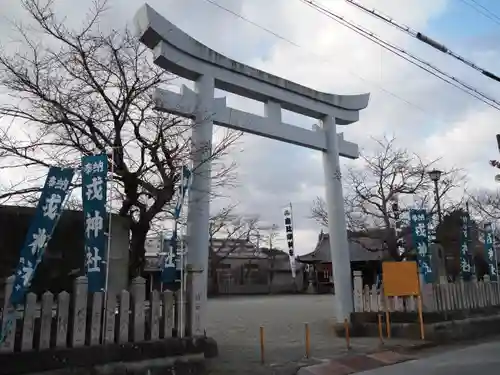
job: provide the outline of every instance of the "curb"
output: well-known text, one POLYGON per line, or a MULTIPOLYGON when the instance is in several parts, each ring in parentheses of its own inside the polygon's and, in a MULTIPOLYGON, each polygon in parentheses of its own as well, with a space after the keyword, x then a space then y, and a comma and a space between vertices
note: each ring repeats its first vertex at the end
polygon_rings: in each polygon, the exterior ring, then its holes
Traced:
POLYGON ((387 350, 397 351, 408 352, 416 352, 422 350, 439 346, 444 344, 434 341, 424 341, 426 342, 418 343, 414 344, 405 346, 406 345, 389 345, 381 347, 381 348, 385 348, 387 350))
POLYGON ((392 365, 414 359, 415 357, 390 350, 385 350, 370 354, 362 355, 347 356, 339 359, 326 361, 323 363, 315 365, 303 367, 298 370, 297 375, 346 375, 358 372, 367 371, 373 369, 392 365))

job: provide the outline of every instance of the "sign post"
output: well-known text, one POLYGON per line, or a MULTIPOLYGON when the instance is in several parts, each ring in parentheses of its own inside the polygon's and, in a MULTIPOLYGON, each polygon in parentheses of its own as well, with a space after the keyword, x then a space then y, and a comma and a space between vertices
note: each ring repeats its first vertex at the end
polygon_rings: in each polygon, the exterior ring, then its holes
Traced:
POLYGON ((383 289, 386 300, 385 306, 386 312, 387 335, 390 339, 390 320, 389 307, 387 301, 387 297, 406 297, 413 296, 417 298, 418 308, 418 312, 421 340, 425 339, 423 320, 422 302, 421 298, 419 274, 418 270, 417 263, 413 261, 407 261, 403 262, 382 262, 383 282, 383 289))

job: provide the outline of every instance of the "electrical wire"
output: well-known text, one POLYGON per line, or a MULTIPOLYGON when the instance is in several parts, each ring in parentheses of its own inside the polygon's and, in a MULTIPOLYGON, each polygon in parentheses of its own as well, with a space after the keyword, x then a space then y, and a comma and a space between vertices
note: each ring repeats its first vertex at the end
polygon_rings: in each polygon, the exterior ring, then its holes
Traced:
MULTIPOLYGON (((227 12, 244 21, 266 32, 291 45, 297 48, 306 50, 308 54, 314 55, 324 62, 329 63, 334 63, 336 62, 318 54, 314 51, 303 46, 269 29, 222 5, 213 0, 203 0, 222 10, 227 12)), ((346 69, 347 72, 378 90, 408 105, 421 112, 426 116, 433 117, 427 110, 410 101, 387 89, 373 81, 369 80, 350 70, 346 69)))
POLYGON ((400 57, 421 69, 431 74, 452 86, 453 86, 495 109, 500 110, 500 102, 492 98, 461 80, 447 73, 428 62, 408 52, 394 44, 384 40, 369 30, 353 22, 346 19, 314 1, 310 0, 298 0, 307 5, 338 23, 348 28, 385 49, 400 57))
POLYGON ((468 1, 464 0, 460 0, 462 3, 470 7, 482 15, 499 25, 500 25, 500 17, 478 2, 474 0, 470 0, 468 1))
POLYGON ((403 32, 424 43, 441 52, 451 56, 454 58, 478 71, 485 76, 498 82, 500 82, 500 77, 489 71, 480 67, 471 61, 449 49, 443 44, 436 41, 422 33, 415 30, 406 25, 397 22, 392 17, 381 12, 373 8, 371 9, 367 8, 355 0, 343 0, 353 6, 366 13, 379 19, 403 32))

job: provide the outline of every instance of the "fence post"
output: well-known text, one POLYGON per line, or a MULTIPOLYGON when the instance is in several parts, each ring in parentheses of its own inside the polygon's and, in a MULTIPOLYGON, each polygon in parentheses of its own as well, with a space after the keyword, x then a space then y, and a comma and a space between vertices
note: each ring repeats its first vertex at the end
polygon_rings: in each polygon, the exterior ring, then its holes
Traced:
POLYGON ((61 291, 57 298, 57 322, 56 327, 57 331, 56 338, 56 347, 63 348, 67 346, 68 334, 68 321, 69 313, 70 297, 69 293, 65 291, 61 291))
POLYGON ((144 341, 145 337, 145 313, 144 309, 145 301, 145 279, 141 277, 137 277, 132 280, 132 303, 133 308, 132 312, 133 316, 133 341, 136 342, 140 341, 144 341))
POLYGON ((374 311, 378 312, 380 308, 379 304, 378 303, 378 292, 377 287, 374 283, 370 291, 370 297, 371 311, 374 311))
POLYGON ((52 319, 53 295, 49 290, 42 295, 40 322, 39 348, 41 350, 50 348, 51 335, 52 319))
POLYGON ((92 296, 92 302, 90 335, 90 345, 99 345, 101 342, 101 334, 103 307, 103 296, 102 292, 95 292, 92 296))
POLYGON ((174 293, 171 291, 164 291, 163 294, 163 310, 162 314, 163 320, 163 338, 167 338, 172 337, 172 331, 174 327, 174 293))
POLYGON ((354 304, 354 310, 357 312, 362 312, 363 310, 363 287, 362 272, 360 271, 354 271, 353 274, 354 278, 353 282, 354 304))
POLYGON ((34 330, 36 307, 37 309, 37 298, 36 294, 32 293, 27 293, 26 298, 23 316, 23 327, 22 332, 21 351, 28 351, 33 349, 34 330))
POLYGON ((72 337, 72 347, 79 347, 85 345, 86 331, 87 305, 87 301, 88 281, 86 276, 80 276, 75 279, 73 296, 74 304, 73 316, 72 337))
POLYGON ((7 278, 5 283, 4 296, 5 296, 3 313, 2 324, 2 335, 5 335, 5 341, 1 344, 0 349, 1 352, 10 352, 14 351, 15 337, 17 319, 17 315, 14 312, 14 308, 9 304, 10 297, 12 293, 13 285, 15 280, 15 276, 13 275, 7 278), (15 316, 12 320, 12 326, 8 328, 8 332, 4 331, 6 330, 7 317, 13 313, 15 314, 15 316))
POLYGON ((365 285, 363 289, 363 311, 366 312, 371 312, 371 304, 370 293, 370 289, 368 285, 365 285))
POLYGON ((125 343, 129 341, 130 319, 130 293, 126 290, 122 290, 120 294, 119 313, 119 325, 118 336, 119 334, 118 341, 120 343, 125 343))
POLYGON ((150 295, 150 309, 149 313, 150 321, 150 340, 159 340, 160 318, 160 313, 161 309, 159 292, 157 290, 153 290, 153 291, 150 295))
POLYGON ((105 344, 111 344, 115 342, 115 323, 116 295, 113 293, 107 293, 106 297, 105 310, 104 309, 105 319, 104 317, 105 322, 103 334, 103 340, 105 344))

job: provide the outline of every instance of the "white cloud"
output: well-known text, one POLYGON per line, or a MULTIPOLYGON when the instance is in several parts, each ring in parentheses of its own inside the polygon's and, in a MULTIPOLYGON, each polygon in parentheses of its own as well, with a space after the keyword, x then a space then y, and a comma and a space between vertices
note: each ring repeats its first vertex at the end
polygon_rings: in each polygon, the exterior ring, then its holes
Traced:
MULTIPOLYGON (((466 168, 471 180, 478 186, 492 186, 494 173, 486 162, 496 155, 495 137, 497 112, 386 51, 296 0, 217 0, 223 5, 300 44, 302 48, 295 47, 201 0, 152 0, 148 3, 163 15, 206 45, 232 58, 313 88, 338 94, 372 92, 369 108, 362 112, 359 123, 340 128, 348 139, 359 143, 361 147, 369 147, 370 137, 390 133, 396 135, 400 143, 428 158, 443 156, 443 166, 457 165, 466 168)), ((240 188, 230 192, 234 200, 241 201, 241 210, 248 214, 260 214, 264 221, 282 226, 282 207, 291 201, 294 205, 297 251, 302 254, 314 248, 319 228, 308 218, 310 202, 322 191, 323 172, 319 153, 253 136, 244 136, 243 151, 235 153, 234 158, 240 165, 240 188)), ((431 49, 339 0, 323 0, 323 4, 436 65, 500 98, 500 85, 491 83, 474 71, 431 49)), ((425 32, 430 21, 446 14, 448 0, 406 0, 403 7, 400 0, 363 0, 363 4, 383 11, 414 28, 425 32)), ((142 2, 131 2, 127 0, 110 0, 112 8, 106 21, 111 27, 120 27, 131 18, 142 2)), ((500 56, 497 46, 477 44, 462 46, 468 57, 493 70, 500 56)), ((90 0, 63 3, 69 19, 76 20, 88 7, 90 0)), ((227 103, 250 111, 262 112, 262 106, 230 95, 227 103)), ((2 0, 0 4, 7 14, 19 16, 17 0, 2 0)), ((309 128, 313 120, 295 118, 294 123, 309 128)))

